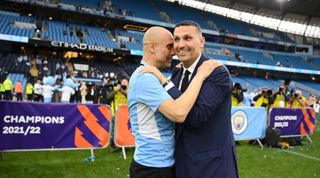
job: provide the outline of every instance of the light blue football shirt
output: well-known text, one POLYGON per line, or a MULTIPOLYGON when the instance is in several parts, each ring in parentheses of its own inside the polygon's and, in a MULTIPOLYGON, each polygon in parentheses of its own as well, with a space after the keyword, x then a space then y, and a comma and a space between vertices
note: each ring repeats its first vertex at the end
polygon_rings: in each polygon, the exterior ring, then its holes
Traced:
MULTIPOLYGON (((174 123, 168 119, 157 110, 160 104, 166 100, 171 98, 154 75, 149 73, 141 73, 136 70, 131 77, 129 83, 128 102, 129 106, 130 120, 133 134, 135 137, 135 142, 136 146, 134 156, 135 161, 142 165, 150 167, 170 167, 174 165, 174 148, 175 144, 174 135, 174 123)), ((142 61, 143 65, 149 65, 147 64, 142 61)))

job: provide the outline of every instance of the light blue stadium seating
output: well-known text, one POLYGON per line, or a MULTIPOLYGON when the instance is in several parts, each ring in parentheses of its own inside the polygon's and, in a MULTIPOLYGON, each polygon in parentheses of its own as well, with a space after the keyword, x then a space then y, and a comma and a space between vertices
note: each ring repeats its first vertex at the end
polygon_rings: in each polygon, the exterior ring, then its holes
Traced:
POLYGON ((143 0, 128 1, 118 0, 112 0, 113 6, 114 4, 116 8, 124 10, 133 12, 134 16, 142 18, 146 18, 152 20, 162 21, 160 18, 159 14, 159 10, 156 8, 152 2, 153 1, 143 0))
POLYGON ((20 36, 24 36, 27 37, 32 38, 34 34, 35 28, 22 28, 14 27, 14 23, 16 22, 33 23, 34 25, 35 21, 35 18, 33 17, 20 16, 17 14, 18 15, 4 13, 0 12, 0 33, 4 34, 20 36))

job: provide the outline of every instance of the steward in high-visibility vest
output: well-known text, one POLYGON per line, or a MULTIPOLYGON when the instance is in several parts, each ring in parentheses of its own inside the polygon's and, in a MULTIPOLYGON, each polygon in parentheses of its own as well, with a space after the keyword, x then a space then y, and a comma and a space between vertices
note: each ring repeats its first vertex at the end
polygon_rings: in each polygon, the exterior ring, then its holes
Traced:
POLYGON ((33 99, 33 87, 32 83, 28 83, 26 87, 26 91, 27 99, 28 101, 32 101, 33 99))
POLYGON ((4 99, 3 98, 4 93, 5 91, 2 83, 0 83, 0 100, 4 99))
POLYGON ((8 76, 4 82, 3 81, 3 86, 5 91, 4 96, 4 100, 12 100, 12 91, 13 89, 12 82, 9 78, 8 76))

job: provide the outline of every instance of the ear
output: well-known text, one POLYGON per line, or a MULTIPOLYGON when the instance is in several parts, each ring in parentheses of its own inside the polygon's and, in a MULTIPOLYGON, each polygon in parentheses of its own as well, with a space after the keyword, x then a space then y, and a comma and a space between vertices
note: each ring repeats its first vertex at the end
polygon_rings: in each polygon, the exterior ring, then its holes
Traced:
POLYGON ((205 39, 202 35, 200 39, 200 44, 203 49, 205 44, 205 39))
POLYGON ((156 45, 154 43, 150 43, 149 48, 150 52, 153 54, 157 53, 156 52, 156 45))

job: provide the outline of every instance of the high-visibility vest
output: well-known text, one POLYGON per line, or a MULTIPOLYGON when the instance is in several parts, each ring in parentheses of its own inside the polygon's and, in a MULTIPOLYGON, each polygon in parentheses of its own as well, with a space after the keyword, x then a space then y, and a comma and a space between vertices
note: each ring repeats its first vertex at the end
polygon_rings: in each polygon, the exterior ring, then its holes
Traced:
POLYGON ((21 82, 17 82, 15 86, 14 91, 16 93, 22 93, 22 83, 21 82))
POLYGON ((28 94, 32 94, 33 92, 33 85, 30 83, 28 83, 26 87, 26 92, 27 96, 28 94))
POLYGON ((7 90, 12 90, 13 86, 12 88, 12 81, 10 79, 6 79, 3 83, 4 88, 7 92, 7 90))

